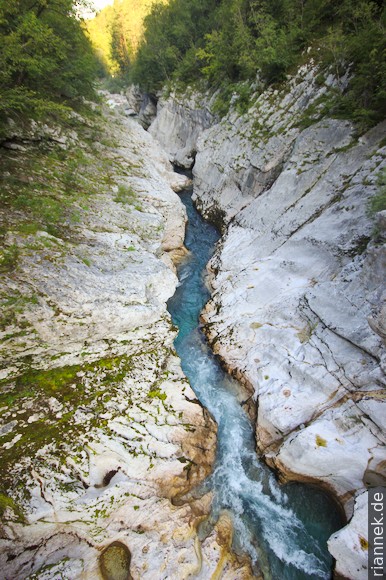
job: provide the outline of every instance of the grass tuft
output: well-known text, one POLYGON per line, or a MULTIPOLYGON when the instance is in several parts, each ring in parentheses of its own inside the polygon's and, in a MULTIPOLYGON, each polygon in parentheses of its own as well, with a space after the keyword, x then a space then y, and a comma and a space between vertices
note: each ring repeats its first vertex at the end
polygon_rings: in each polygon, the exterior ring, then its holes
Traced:
POLYGON ((316 435, 315 439, 318 447, 327 447, 327 441, 325 439, 318 435, 316 435))

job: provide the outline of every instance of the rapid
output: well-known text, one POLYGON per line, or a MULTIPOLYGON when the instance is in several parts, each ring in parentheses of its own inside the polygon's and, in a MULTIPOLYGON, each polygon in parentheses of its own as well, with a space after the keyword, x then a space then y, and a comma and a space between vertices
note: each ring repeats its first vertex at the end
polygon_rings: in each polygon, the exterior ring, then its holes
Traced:
POLYGON ((199 315, 210 294, 205 282, 206 265, 212 254, 219 235, 216 229, 202 218, 194 207, 191 198, 191 188, 181 193, 181 198, 187 210, 188 220, 185 243, 190 253, 178 269, 180 284, 168 305, 174 324, 180 329, 174 345, 182 362, 182 367, 202 405, 207 408, 218 424, 218 439, 216 460, 212 474, 194 493, 199 494, 213 491, 213 501, 210 517, 201 525, 200 534, 204 537, 212 530, 222 510, 227 510, 231 515, 234 527, 233 549, 238 553, 248 553, 257 574, 260 569, 266 579, 278 580, 329 579, 332 574, 332 559, 327 549, 327 540, 332 533, 341 527, 344 521, 336 503, 319 489, 303 484, 279 485, 272 471, 259 458, 256 452, 253 425, 240 403, 240 384, 226 373, 211 350, 200 328, 199 315))

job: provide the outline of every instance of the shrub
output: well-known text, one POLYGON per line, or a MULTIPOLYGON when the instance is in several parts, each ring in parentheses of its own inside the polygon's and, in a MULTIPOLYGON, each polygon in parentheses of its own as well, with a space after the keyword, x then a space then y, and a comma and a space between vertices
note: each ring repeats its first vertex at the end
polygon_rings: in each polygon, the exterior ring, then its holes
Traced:
POLYGON ((378 179, 379 191, 370 201, 369 209, 371 214, 374 214, 378 212, 386 210, 386 168, 379 174, 378 179))

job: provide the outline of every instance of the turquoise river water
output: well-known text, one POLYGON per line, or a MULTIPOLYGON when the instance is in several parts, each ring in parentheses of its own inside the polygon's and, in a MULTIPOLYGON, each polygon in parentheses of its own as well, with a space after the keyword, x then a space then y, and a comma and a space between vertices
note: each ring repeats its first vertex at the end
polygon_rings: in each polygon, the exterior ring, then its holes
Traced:
POLYGON ((179 268, 180 285, 168 305, 173 321, 180 329, 174 345, 182 361, 182 367, 202 405, 208 409, 218 424, 217 454, 213 472, 195 493, 204 493, 211 490, 214 494, 211 515, 199 531, 203 535, 209 533, 222 509, 232 513, 234 524, 234 548, 237 553, 249 553, 254 566, 261 569, 265 579, 280 580, 327 579, 332 577, 332 559, 327 549, 327 538, 343 525, 342 516, 336 504, 326 495, 316 488, 300 484, 279 485, 273 473, 256 455, 253 426, 240 404, 237 395, 241 388, 222 368, 209 347, 199 326, 199 314, 210 295, 204 281, 205 267, 212 254, 219 235, 216 229, 202 218, 194 208, 191 198, 191 190, 186 190, 180 196, 187 209, 189 219, 185 243, 191 253, 179 268))

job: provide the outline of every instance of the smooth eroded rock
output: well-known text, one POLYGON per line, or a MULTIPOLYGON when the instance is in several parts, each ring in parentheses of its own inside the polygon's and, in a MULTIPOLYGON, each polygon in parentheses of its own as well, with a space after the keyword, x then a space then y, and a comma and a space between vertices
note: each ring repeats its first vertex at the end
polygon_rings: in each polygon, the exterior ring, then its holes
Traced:
POLYGON ((131 554, 129 549, 125 544, 118 542, 114 542, 107 547, 102 553, 99 559, 101 573, 104 580, 131 580, 130 570, 131 554))

